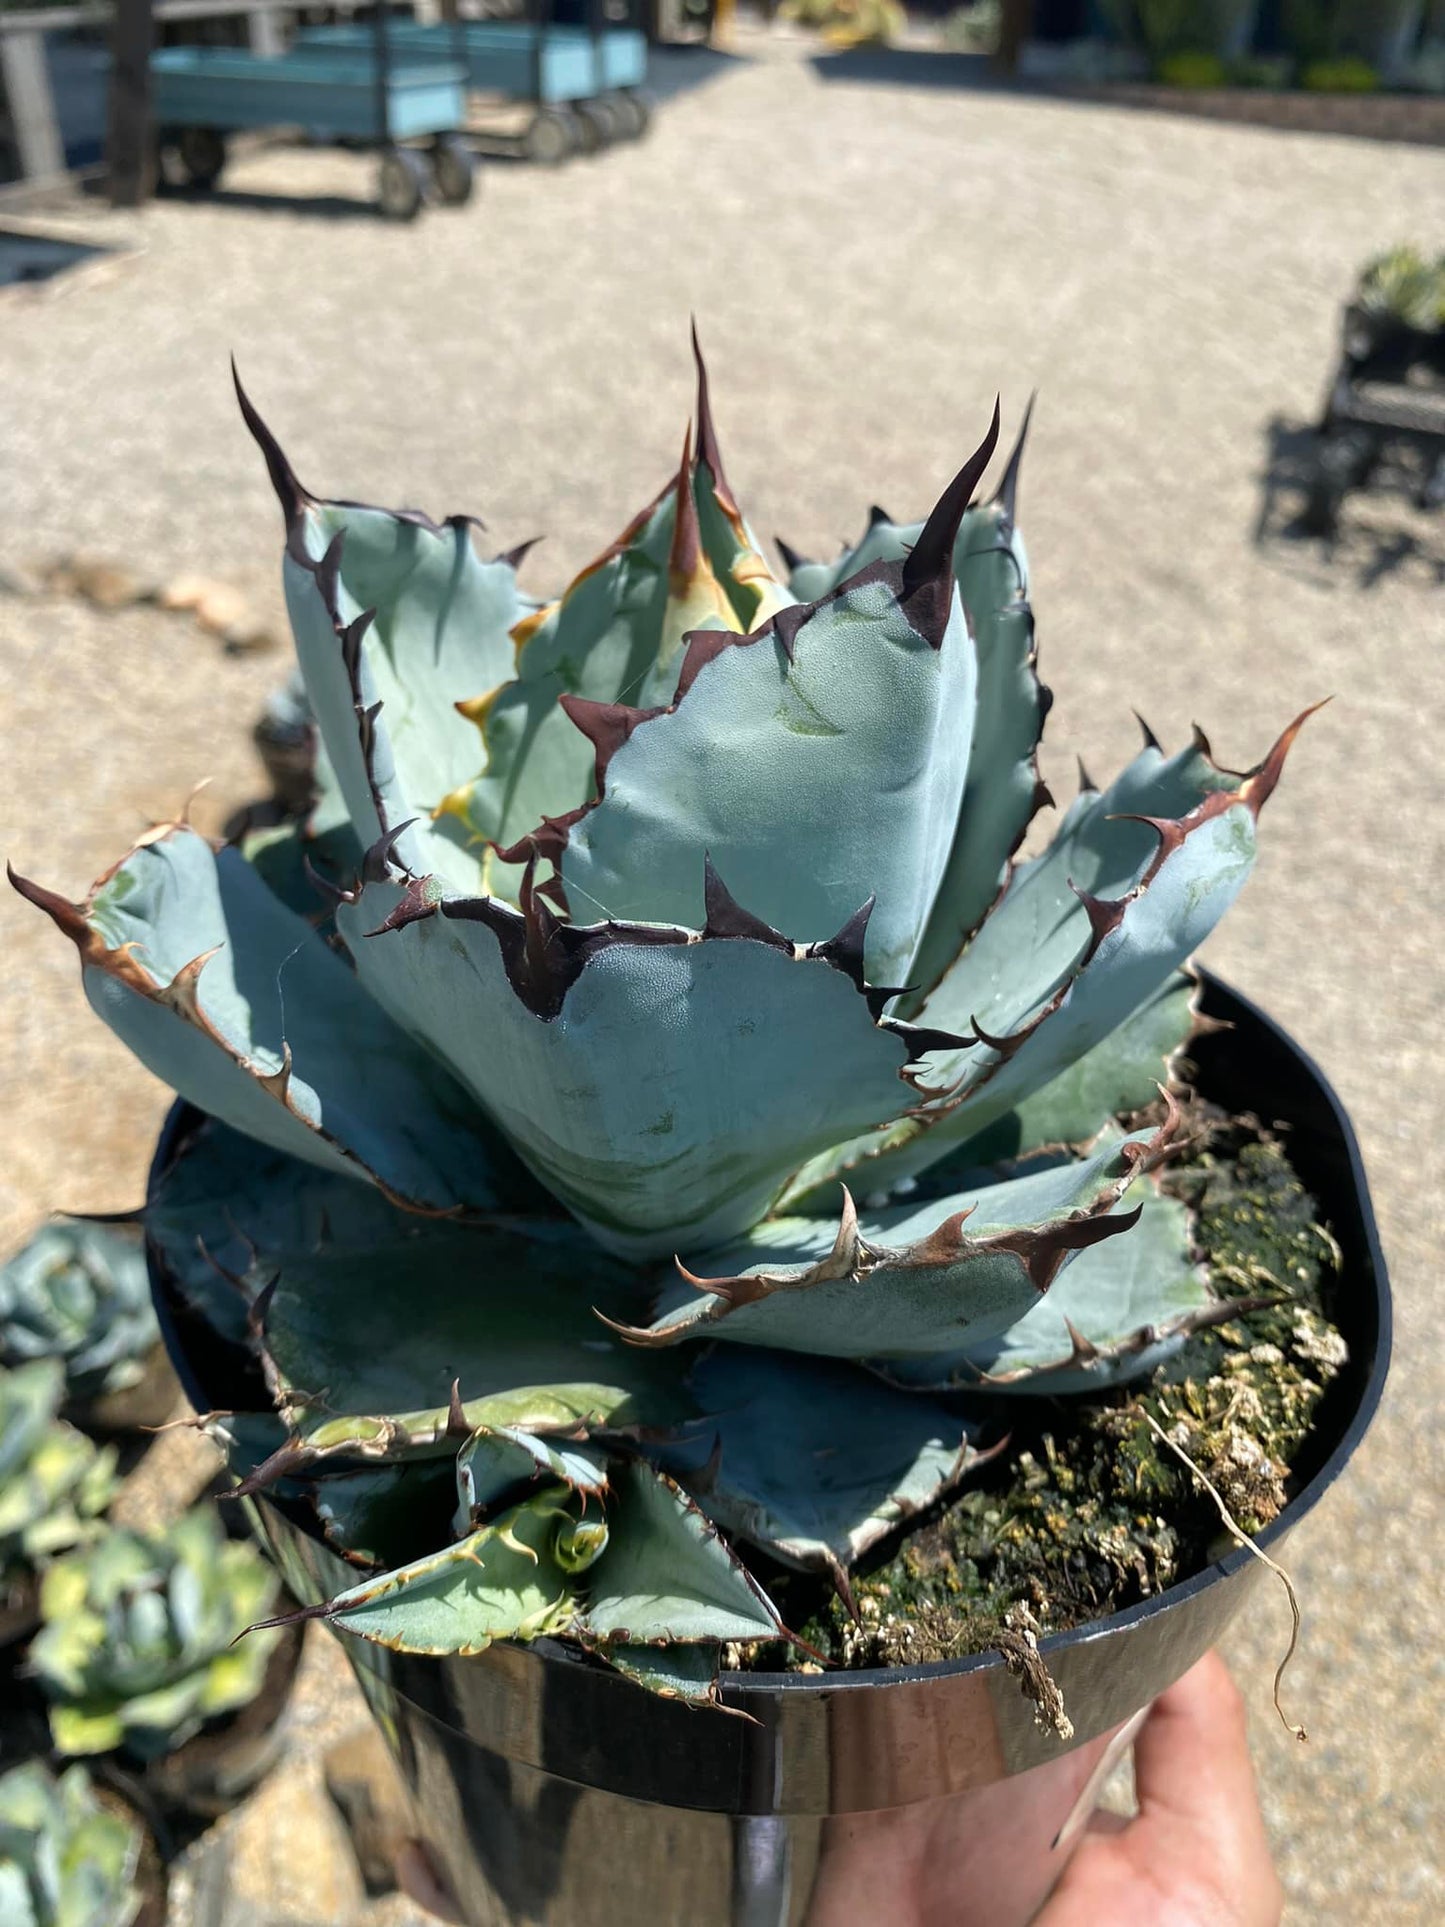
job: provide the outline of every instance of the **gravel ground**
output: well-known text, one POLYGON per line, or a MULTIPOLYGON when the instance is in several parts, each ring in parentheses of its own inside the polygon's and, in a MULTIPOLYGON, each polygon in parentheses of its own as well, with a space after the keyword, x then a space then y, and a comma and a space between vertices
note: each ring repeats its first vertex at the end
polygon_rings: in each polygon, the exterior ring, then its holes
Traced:
MULTIPOLYGON (((1445 1228, 1445 1120, 1432 1040, 1439 1034, 1444 781, 1430 723, 1440 704, 1445 530, 1391 504, 1354 508, 1338 552, 1252 540, 1275 418, 1308 418, 1331 360, 1337 306, 1359 261, 1398 235, 1404 209, 1424 239, 1445 217, 1445 155, 949 89, 827 79, 795 42, 742 39, 739 59, 670 60, 681 86, 646 144, 550 175, 498 164, 472 207, 395 231, 368 217, 365 161, 280 151, 246 157, 217 201, 76 222, 138 251, 72 289, 0 300, 6 400, 0 415, 0 563, 82 548, 160 576, 197 568, 239 584, 263 613, 278 615, 276 510, 227 388, 230 350, 304 477, 337 494, 482 512, 498 548, 545 530, 528 575, 555 585, 649 496, 675 457, 689 400, 686 315, 700 317, 732 479, 759 526, 807 550, 855 534, 868 501, 920 511, 975 440, 998 388, 1012 420, 1033 386, 1043 394, 1023 489, 1047 677, 1057 691, 1046 768, 1067 795, 1076 749, 1102 772, 1131 751, 1135 702, 1169 743, 1198 715, 1225 761, 1251 762, 1294 712, 1329 692, 1268 812, 1261 874, 1208 953, 1213 966, 1268 1003, 1335 1077, 1363 1134, 1399 1299, 1393 1391, 1358 1465, 1289 1549, 1308 1620, 1288 1699, 1313 1736, 1302 1750, 1272 1723, 1267 1682, 1287 1621, 1269 1592, 1230 1648, 1259 1713, 1255 1749, 1295 1922, 1436 1922, 1445 1912, 1439 1863, 1438 1455, 1426 1447, 1440 1382, 1426 1311, 1445 1228)), ((169 812, 208 773, 211 822, 255 784, 244 728, 279 659, 228 657, 184 620, 141 609, 106 617, 62 600, 0 600, 0 660, 7 742, 0 841, 20 867, 77 892, 145 814, 169 812)), ((33 915, 9 897, 0 907, 8 986, 0 1016, 0 1074, 9 1104, 0 1229, 17 1235, 49 1205, 95 1208, 134 1202, 163 1098, 79 1006, 72 964, 33 915)))

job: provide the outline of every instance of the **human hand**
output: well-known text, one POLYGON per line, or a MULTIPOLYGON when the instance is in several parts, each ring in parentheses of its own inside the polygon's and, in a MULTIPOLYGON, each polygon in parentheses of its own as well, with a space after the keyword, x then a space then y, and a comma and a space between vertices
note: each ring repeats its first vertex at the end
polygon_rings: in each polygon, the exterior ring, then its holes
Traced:
POLYGON ((1269 1852, 1247 1745, 1243 1700, 1221 1658, 1211 1653, 1157 1700, 1134 1743, 1138 1815, 1129 1819, 1097 1812, 1033 1927, 1099 1927, 1103 1923, 1139 1918, 1156 1927, 1278 1927, 1284 1898, 1269 1852))

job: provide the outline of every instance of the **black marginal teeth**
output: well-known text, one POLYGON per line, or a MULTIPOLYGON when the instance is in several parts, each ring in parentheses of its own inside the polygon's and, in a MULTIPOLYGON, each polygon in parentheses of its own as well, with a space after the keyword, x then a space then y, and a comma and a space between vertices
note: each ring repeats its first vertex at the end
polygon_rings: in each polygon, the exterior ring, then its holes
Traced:
POLYGON ((362 861, 362 877, 365 882, 382 883, 389 881, 392 869, 404 869, 394 858, 394 848, 398 840, 418 819, 413 818, 385 831, 367 850, 362 861))

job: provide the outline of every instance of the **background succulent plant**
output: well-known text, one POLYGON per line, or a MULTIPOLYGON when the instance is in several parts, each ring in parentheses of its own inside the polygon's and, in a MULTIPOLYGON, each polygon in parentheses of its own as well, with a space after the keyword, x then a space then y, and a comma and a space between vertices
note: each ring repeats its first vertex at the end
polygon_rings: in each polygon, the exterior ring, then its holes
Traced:
POLYGON ((116 1490, 114 1447, 98 1448, 84 1435, 57 1417, 65 1382, 61 1361, 45 1358, 11 1370, 0 1369, 0 1578, 81 1543, 102 1529, 101 1519, 116 1490))
POLYGON ((62 1218, 46 1225, 0 1269, 0 1364, 13 1366, 39 1358, 57 1358, 64 1363, 68 1396, 81 1400, 122 1390, 140 1382, 146 1355, 160 1340, 151 1299, 143 1249, 138 1237, 98 1224, 62 1218))
POLYGON ((779 1617, 737 1546, 835 1575, 979 1462, 980 1432, 959 1387, 1097 1387, 1148 1367, 1219 1309, 1191 1261, 1186 1215, 1152 1185, 1171 1125, 1127 1132, 1114 1121, 1152 1102, 1193 1021, 1182 964, 1241 889, 1296 723, 1250 772, 1222 768, 1202 736, 1170 756, 1153 739, 1104 791, 1087 781, 1039 855, 1017 855, 1045 791, 1036 758, 1045 712, 1016 504, 1022 436, 993 499, 975 502, 999 421, 923 522, 898 524, 881 511, 842 559, 772 571, 723 474, 700 358, 697 418, 677 475, 553 604, 528 603, 509 557, 481 560, 464 517, 441 523, 312 496, 242 395, 286 516, 285 590, 320 747, 313 821, 269 835, 254 866, 179 823, 159 826, 78 904, 16 878, 78 948, 90 1002, 197 1109, 154 1188, 147 1224, 168 1292, 210 1332, 210 1381, 236 1472, 314 1509, 323 1531, 365 1576, 327 1609, 343 1628, 413 1651, 476 1651, 497 1637, 570 1636, 660 1691, 707 1695, 721 1643, 774 1636, 779 1617))
POLYGON ((30 1663, 50 1702, 51 1734, 60 1753, 81 1756, 123 1748, 143 1761, 168 1753, 196 1733, 206 1720, 247 1705, 260 1689, 275 1635, 263 1632, 235 1645, 238 1635, 269 1610, 277 1584, 261 1553, 248 1541, 227 1541, 212 1506, 195 1507, 166 1532, 151 1535, 113 1527, 88 1547, 56 1561, 44 1575, 41 1594, 43 1626, 30 1647, 30 1663))
POLYGON ((86 1770, 76 1764, 57 1777, 41 1762, 31 1761, 0 1774, 0 1919, 9 1927, 129 1927, 142 1901, 134 1878, 140 1851, 140 1828, 97 1802, 86 1770))
POLYGON ((1359 305, 1371 316, 1399 323, 1428 334, 1445 329, 1445 255, 1432 259, 1414 245, 1401 245, 1387 251, 1368 265, 1361 275, 1358 294, 1359 305))

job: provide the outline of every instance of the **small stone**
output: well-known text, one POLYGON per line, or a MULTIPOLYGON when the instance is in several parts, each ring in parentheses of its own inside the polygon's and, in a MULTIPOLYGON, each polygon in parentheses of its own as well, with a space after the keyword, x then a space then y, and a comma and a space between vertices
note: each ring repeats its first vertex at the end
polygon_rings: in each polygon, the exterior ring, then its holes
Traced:
POLYGON ((323 1788, 299 1758, 286 1759, 245 1804, 233 1812, 209 1838, 225 1852, 224 1905, 220 1927, 255 1927, 267 1921, 306 1922, 308 1927, 351 1927, 366 1905, 364 1887, 343 1826, 323 1788))
POLYGON ((277 640, 273 632, 265 622, 248 614, 223 631, 222 640, 228 654, 260 654, 277 648, 277 640))
POLYGON ((162 608, 173 611, 183 611, 196 609, 209 591, 218 586, 207 578, 195 575, 183 575, 174 579, 163 587, 157 599, 162 608))
POLYGON ((101 609, 116 610, 150 599, 154 593, 154 585, 143 581, 122 564, 102 558, 78 556, 72 559, 69 568, 74 592, 101 609))
POLYGON ((226 584, 211 583, 194 607, 194 614, 200 625, 218 636, 225 637, 229 631, 242 627, 250 618, 246 600, 240 591, 226 584))
POLYGON ((352 1730, 328 1749, 324 1757, 325 1784, 347 1828, 356 1860, 369 1894, 391 1892, 397 1884, 396 1865, 400 1854, 416 1828, 399 1774, 375 1726, 368 1723, 352 1730))

